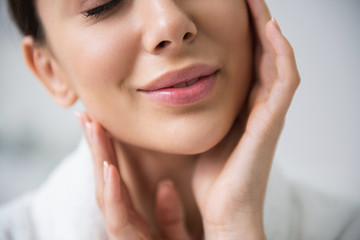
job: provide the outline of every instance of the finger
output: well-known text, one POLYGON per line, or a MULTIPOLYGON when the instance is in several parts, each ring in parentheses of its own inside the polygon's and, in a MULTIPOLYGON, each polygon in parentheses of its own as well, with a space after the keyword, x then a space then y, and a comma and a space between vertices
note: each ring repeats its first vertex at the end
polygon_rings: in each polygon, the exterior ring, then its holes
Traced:
POLYGON ((97 202, 102 213, 110 239, 151 239, 150 234, 145 223, 139 215, 135 211, 132 203, 129 192, 124 182, 121 177, 118 161, 114 146, 113 140, 105 130, 99 123, 92 121, 86 113, 77 113, 80 123, 84 129, 85 133, 93 158, 97 202))
POLYGON ((75 115, 77 118, 81 126, 84 133, 84 135, 89 146, 90 146, 89 137, 87 133, 88 132, 86 128, 86 122, 91 122, 91 120, 88 116, 87 113, 78 111, 77 112, 76 110, 75 115))
POLYGON ((102 159, 98 156, 96 152, 98 152, 92 147, 95 146, 96 148, 96 144, 94 144, 94 137, 95 139, 93 128, 92 121, 87 114, 88 113, 82 112, 76 112, 75 116, 76 115, 84 132, 84 134, 91 152, 93 160, 94 178, 95 180, 96 198, 100 210, 103 210, 103 178, 104 180, 103 173, 103 165, 102 167, 103 161, 104 161, 110 160, 108 159, 102 159))
MULTIPOLYGON (((128 207, 127 207, 123 197, 123 190, 120 183, 120 177, 118 172, 114 166, 110 164, 104 164, 104 192, 103 196, 104 200, 104 219, 107 230, 110 236, 124 236, 125 232, 128 231, 127 226, 129 229, 128 212, 128 207)), ((125 238, 128 239, 134 239, 132 238, 125 238)))
POLYGON ((129 193, 124 183, 121 178, 120 173, 114 165, 104 162, 104 193, 103 197, 104 201, 104 206, 103 215, 108 235, 112 239, 120 240, 122 239, 126 240, 131 239, 133 240, 138 239, 145 239, 149 240, 152 239, 147 224, 134 209, 131 203, 129 193))
POLYGON ((190 239, 189 235, 187 231, 185 223, 184 210, 177 190, 172 182, 168 180, 160 182, 158 188, 156 198, 156 215, 159 226, 162 232, 165 239, 172 240, 185 240, 190 239))
POLYGON ((235 180, 237 176, 248 181, 242 182, 251 184, 255 181, 266 188, 266 183, 271 166, 272 160, 278 139, 280 135, 284 121, 285 116, 300 80, 293 51, 290 44, 282 34, 275 20, 271 20, 266 25, 266 30, 267 36, 275 53, 276 69, 277 74, 269 92, 269 96, 260 104, 253 108, 249 116, 245 131, 228 164, 231 166, 224 174, 226 176, 233 176, 235 180), (241 174, 232 170, 233 169, 241 169, 241 174), (249 156, 247 159, 241 156, 249 156))
POLYGON ((271 49, 268 42, 266 38, 265 27, 266 23, 271 19, 271 15, 269 10, 264 0, 247 0, 247 1, 252 18, 254 26, 256 30, 256 33, 260 42, 261 42, 263 47, 266 49, 271 49))
POLYGON ((115 166, 105 163, 104 164, 104 196, 103 194, 104 202, 104 219, 108 235, 110 239, 123 240, 137 240, 135 239, 144 240, 144 239, 148 240, 152 239, 149 229, 146 223, 134 209, 128 200, 129 200, 128 192, 121 178, 120 174, 115 166))
POLYGON ((286 38, 282 34, 280 28, 276 20, 273 19, 267 23, 266 28, 267 37, 273 48, 275 52, 275 56, 277 72, 277 78, 274 83, 272 87, 268 101, 269 107, 274 114, 284 117, 291 103, 296 90, 300 82, 300 78, 296 63, 294 52, 290 44, 286 38))
POLYGON ((267 6, 264 0, 247 0, 248 5, 252 19, 253 26, 255 30, 255 35, 256 39, 255 46, 255 64, 254 68, 255 72, 254 77, 256 81, 253 83, 253 87, 250 93, 249 98, 249 107, 250 109, 257 103, 267 99, 274 80, 276 76, 276 70, 274 60, 274 51, 271 45, 266 36, 266 23, 271 19, 271 15, 267 6))
POLYGON ((102 127, 101 125, 93 121, 92 121, 85 111, 76 113, 81 125, 84 130, 87 141, 92 154, 93 162, 95 183, 96 193, 96 197, 98 205, 101 210, 103 209, 103 189, 104 185, 103 166, 103 162, 105 161, 115 166, 119 166, 118 165, 117 159, 112 139, 110 137, 102 127))
POLYGON ((103 128, 99 124, 95 122, 91 122, 87 119, 85 123, 86 134, 90 149, 92 154, 95 180, 96 196, 97 201, 101 210, 103 207, 103 197, 102 199, 103 193, 104 181, 103 170, 103 162, 105 161, 116 166, 117 162, 116 154, 113 147, 112 142, 106 134, 103 128))

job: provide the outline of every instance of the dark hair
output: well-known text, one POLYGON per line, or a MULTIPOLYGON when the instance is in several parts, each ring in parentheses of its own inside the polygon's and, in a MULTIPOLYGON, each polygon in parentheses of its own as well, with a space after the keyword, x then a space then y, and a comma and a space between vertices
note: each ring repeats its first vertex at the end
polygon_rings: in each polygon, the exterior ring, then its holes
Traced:
POLYGON ((8 0, 8 6, 11 13, 13 19, 20 30, 24 35, 30 35, 34 37, 35 41, 39 43, 44 42, 45 38, 44 30, 37 12, 35 5, 34 0, 8 0))

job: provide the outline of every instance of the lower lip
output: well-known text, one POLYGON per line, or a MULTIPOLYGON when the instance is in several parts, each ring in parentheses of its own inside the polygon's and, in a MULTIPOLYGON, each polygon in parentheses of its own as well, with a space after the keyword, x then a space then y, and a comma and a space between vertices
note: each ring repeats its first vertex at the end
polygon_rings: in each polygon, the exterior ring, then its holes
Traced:
POLYGON ((150 91, 140 91, 145 95, 158 102, 165 105, 176 106, 181 106, 193 104, 198 102, 206 98, 211 93, 216 81, 217 72, 210 75, 202 78, 194 84, 190 86, 182 88, 168 88, 150 91))

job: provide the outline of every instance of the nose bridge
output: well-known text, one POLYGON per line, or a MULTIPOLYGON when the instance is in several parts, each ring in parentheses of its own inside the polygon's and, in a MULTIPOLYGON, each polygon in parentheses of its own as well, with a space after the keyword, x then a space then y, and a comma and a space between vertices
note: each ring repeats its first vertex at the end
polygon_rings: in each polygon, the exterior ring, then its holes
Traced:
POLYGON ((176 49, 181 48, 182 45, 186 43, 191 42, 197 33, 196 27, 193 21, 189 17, 185 11, 172 0, 146 0, 147 3, 143 6, 143 21, 144 25, 143 34, 143 42, 145 50, 151 53, 157 53, 166 49, 176 49))

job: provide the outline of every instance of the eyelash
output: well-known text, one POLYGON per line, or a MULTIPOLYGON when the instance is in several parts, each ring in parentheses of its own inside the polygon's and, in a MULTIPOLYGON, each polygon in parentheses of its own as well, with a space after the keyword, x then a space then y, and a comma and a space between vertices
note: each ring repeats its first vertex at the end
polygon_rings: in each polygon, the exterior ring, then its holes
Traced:
POLYGON ((112 0, 105 4, 94 8, 83 12, 81 13, 86 17, 92 17, 97 18, 101 16, 103 14, 111 10, 119 4, 122 0, 112 0))

